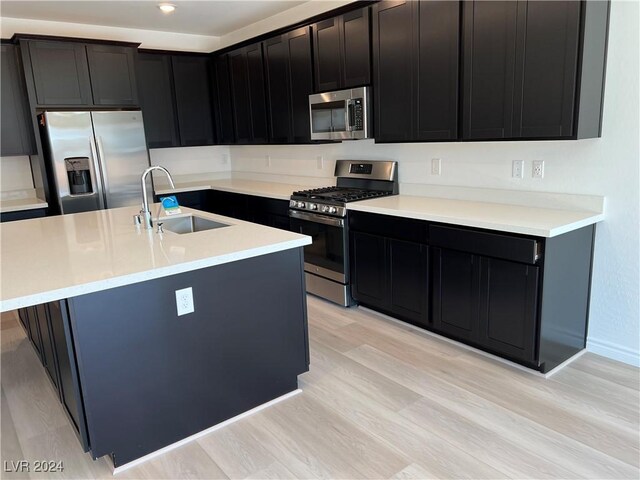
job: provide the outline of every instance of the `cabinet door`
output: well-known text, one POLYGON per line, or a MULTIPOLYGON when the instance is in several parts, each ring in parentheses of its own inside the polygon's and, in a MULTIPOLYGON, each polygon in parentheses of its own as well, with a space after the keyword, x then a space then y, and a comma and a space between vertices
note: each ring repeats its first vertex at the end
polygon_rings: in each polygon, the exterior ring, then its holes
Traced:
POLYGON ((35 148, 29 104, 17 55, 17 46, 4 44, 0 48, 1 53, 0 80, 0 103, 1 107, 0 112, 1 137, 0 142, 0 156, 25 155, 35 154, 35 148))
POLYGON ((312 26, 314 49, 315 88, 317 92, 336 90, 342 88, 342 50, 340 42, 340 32, 342 17, 335 17, 317 23, 312 26))
POLYGON ((427 2, 419 2, 419 20, 416 91, 416 131, 413 140, 423 141, 456 139, 458 135, 458 74, 460 29, 459 25, 460 5, 458 1, 431 1, 427 2))
POLYGON ((149 148, 175 147, 180 145, 177 120, 175 110, 175 100, 173 84, 173 76, 170 56, 161 54, 151 54, 141 53, 138 57, 138 68, 137 73, 140 101, 143 113, 146 137, 149 148))
POLYGON ((412 140, 413 132, 412 112, 414 108, 413 87, 414 65, 414 10, 418 2, 387 0, 374 4, 373 9, 373 69, 374 125, 376 142, 400 142, 412 140))
POLYGON ((352 274, 352 296, 357 301, 364 304, 389 309, 389 297, 387 281, 388 273, 387 269, 388 259, 386 241, 384 237, 358 232, 352 232, 351 262, 353 267, 352 274))
POLYGON ((310 143, 310 135, 309 95, 313 92, 313 82, 310 27, 303 27, 287 34, 290 66, 290 90, 292 123, 292 135, 291 142, 296 143, 310 143))
POLYGON ((576 82, 580 17, 580 2, 572 1, 530 1, 519 3, 518 14, 518 43, 516 72, 513 129, 513 137, 540 138, 567 137, 573 134, 574 105, 576 96, 576 82))
POLYGON ((431 248, 432 254, 431 260, 432 272, 432 317, 434 329, 454 338, 475 342, 478 338, 479 312, 478 308, 480 272, 477 256, 468 253, 438 248, 431 248))
POLYGON ((51 330, 52 338, 55 349, 59 375, 59 391, 62 403, 73 423, 84 450, 88 452, 88 437, 86 429, 84 410, 74 350, 66 305, 66 301, 47 303, 51 324, 51 330))
POLYGON ((77 43, 61 42, 29 41, 28 46, 31 62, 37 104, 42 106, 53 105, 77 105, 88 106, 92 104, 91 87, 85 45, 77 43))
POLYGON ((41 304, 36 307, 36 309, 42 348, 41 353, 41 359, 42 363, 57 389, 58 385, 58 378, 53 340, 51 334, 49 324, 49 318, 45 304, 41 304))
POLYGON ((27 314, 29 325, 30 339, 36 351, 37 355, 41 358, 41 348, 42 350, 38 318, 36 307, 27 307, 27 314))
POLYGON ((249 96, 251 117, 251 143, 263 144, 268 143, 268 137, 265 84, 263 55, 261 43, 246 47, 245 46, 247 63, 249 96))
POLYGON ((235 143, 242 144, 250 143, 251 137, 251 119, 250 104, 248 92, 249 91, 248 72, 246 57, 244 49, 239 49, 228 54, 231 78, 231 85, 235 137, 235 143))
POLYGON ((215 143, 213 125, 208 68, 208 58, 203 56, 196 57, 176 55, 172 59, 176 100, 177 114, 180 136, 182 146, 210 145, 215 143))
POLYGON ((420 325, 428 325, 428 298, 429 294, 428 285, 428 247, 417 243, 388 239, 389 249, 389 282, 391 311, 400 317, 420 325))
POLYGON ((512 121, 514 90, 514 73, 516 57, 516 30, 518 2, 504 1, 464 1, 463 22, 463 36, 464 40, 463 51, 464 60, 463 73, 464 110, 463 117, 463 139, 493 139, 508 138, 513 135, 512 121))
POLYGON ((341 29, 341 54, 342 62, 341 75, 342 83, 341 88, 349 88, 357 86, 368 85, 371 80, 371 52, 370 29, 370 13, 369 7, 347 13, 342 16, 340 27, 341 29))
POLYGON ((267 89, 268 119, 271 143, 288 143, 291 135, 291 104, 289 80, 289 54, 286 34, 271 39, 265 40, 263 44, 267 89))
POLYGON ((214 58, 212 64, 214 80, 213 84, 214 88, 215 121, 217 142, 223 144, 231 144, 235 142, 233 108, 228 55, 224 54, 214 58))
POLYGON ((481 257, 480 318, 479 341, 484 347, 517 360, 533 363, 535 355, 537 314, 538 273, 539 267, 491 258, 481 257))
POLYGON ((97 105, 110 106, 116 105, 125 106, 139 105, 135 69, 135 57, 137 53, 136 48, 105 45, 94 45, 90 44, 86 46, 87 52, 93 98, 93 103, 97 105))
POLYGON ((28 338, 29 336, 30 338, 29 322, 27 308, 23 308, 18 310, 18 316, 24 328, 28 338))

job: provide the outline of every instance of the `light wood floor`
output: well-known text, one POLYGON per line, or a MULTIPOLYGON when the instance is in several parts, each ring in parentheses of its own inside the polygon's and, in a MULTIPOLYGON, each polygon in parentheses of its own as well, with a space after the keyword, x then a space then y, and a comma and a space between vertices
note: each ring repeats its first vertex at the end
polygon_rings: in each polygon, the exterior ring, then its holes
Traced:
MULTIPOLYGON (((311 370, 299 378, 303 393, 117 476, 121 478, 396 478, 639 478, 639 370, 589 353, 547 380, 535 376, 359 309, 343 309, 309 296, 311 370)), ((113 478, 106 459, 92 460, 81 449, 47 378, 13 313, 1 317, 1 452, 2 460, 62 460, 65 471, 50 478, 113 478)), ((43 474, 18 475, 2 472, 2 478, 44 478, 43 474)))

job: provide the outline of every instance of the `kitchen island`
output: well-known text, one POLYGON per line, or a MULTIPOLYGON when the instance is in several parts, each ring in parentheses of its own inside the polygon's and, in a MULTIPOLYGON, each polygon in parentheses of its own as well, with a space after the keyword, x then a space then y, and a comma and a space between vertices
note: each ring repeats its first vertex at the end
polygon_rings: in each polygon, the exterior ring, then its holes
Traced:
POLYGON ((95 458, 109 454, 116 468, 195 435, 225 421, 297 390, 297 376, 309 368, 302 247, 310 242, 309 237, 220 216, 183 209, 183 218, 166 218, 164 234, 134 226, 132 220, 137 208, 128 207, 9 223, 2 227, 2 312, 19 309, 20 318, 78 434, 81 445, 95 458), (184 233, 184 225, 194 213, 213 229, 184 233), (192 289, 185 298, 183 290, 192 289))

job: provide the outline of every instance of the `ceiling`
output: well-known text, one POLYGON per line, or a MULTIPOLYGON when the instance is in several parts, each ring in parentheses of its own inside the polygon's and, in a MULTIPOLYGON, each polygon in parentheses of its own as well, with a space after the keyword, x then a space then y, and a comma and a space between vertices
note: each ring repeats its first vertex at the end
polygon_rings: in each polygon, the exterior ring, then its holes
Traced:
POLYGON ((55 21, 107 26, 214 36, 223 36, 238 29, 302 4, 306 1, 288 0, 237 0, 233 1, 189 0, 166 0, 177 7, 175 12, 169 15, 162 14, 156 5, 165 0, 128 1, 124 0, 110 1, 58 1, 2 0, 0 4, 0 15, 7 17, 55 21))

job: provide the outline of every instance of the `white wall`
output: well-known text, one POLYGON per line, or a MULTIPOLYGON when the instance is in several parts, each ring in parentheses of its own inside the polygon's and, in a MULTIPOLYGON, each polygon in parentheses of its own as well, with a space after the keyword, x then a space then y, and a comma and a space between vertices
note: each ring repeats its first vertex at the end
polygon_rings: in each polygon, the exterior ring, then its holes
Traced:
POLYGON ((602 195, 606 196, 606 221, 597 226, 588 344, 592 351, 636 365, 640 364, 640 290, 639 187, 640 183, 639 112, 639 65, 638 2, 614 1, 612 5, 602 138, 577 141, 403 144, 376 145, 371 141, 345 142, 341 144, 318 146, 231 147, 232 171, 277 174, 284 183, 289 175, 333 178, 333 161, 339 158, 398 159, 400 182, 406 184, 432 184, 602 195), (525 180, 511 179, 511 162, 516 159, 525 160, 525 180), (545 179, 531 179, 531 161, 535 160, 545 160, 545 179), (442 173, 439 177, 430 174, 432 158, 442 158, 442 173), (323 157, 324 169, 318 169, 318 156, 323 157), (266 155, 271 156, 271 166, 267 167, 266 155))
POLYGON ((12 156, 10 157, 0 157, 0 192, 4 192, 33 189, 34 187, 31 169, 30 160, 28 156, 12 156))
POLYGON ((201 147, 190 147, 150 149, 150 161, 152 165, 160 165, 168 169, 172 176, 192 175, 196 174, 209 173, 230 172, 231 168, 229 146, 203 146, 201 147))

